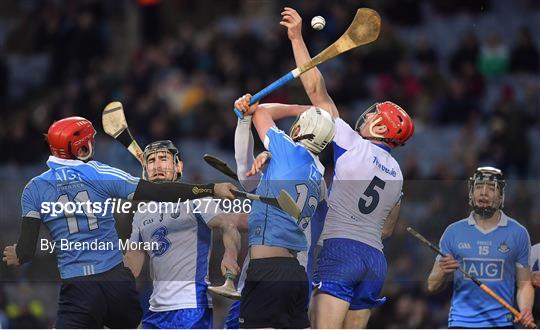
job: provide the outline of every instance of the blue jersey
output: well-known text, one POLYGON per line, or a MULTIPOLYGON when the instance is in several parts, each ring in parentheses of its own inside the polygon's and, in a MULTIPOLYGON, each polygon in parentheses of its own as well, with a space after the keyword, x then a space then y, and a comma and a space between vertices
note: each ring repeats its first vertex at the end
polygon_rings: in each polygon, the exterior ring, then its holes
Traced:
POLYGON ((85 163, 78 160, 67 160, 51 156, 47 162, 50 169, 30 181, 24 189, 21 199, 23 217, 30 217, 39 219, 47 226, 54 243, 54 249, 57 255, 59 271, 62 279, 95 274, 105 272, 122 262, 123 258, 122 252, 119 248, 119 243, 112 211, 112 198, 131 199, 140 180, 120 170, 95 161, 85 163), (55 212, 52 203, 56 202, 63 205, 72 204, 61 212, 55 212), (87 201, 91 202, 91 207, 87 207, 87 201))
POLYGON ((249 216, 249 245, 258 245, 277 246, 296 251, 305 251, 307 247, 307 241, 304 233, 315 210, 319 201, 323 198, 324 192, 322 186, 324 169, 317 157, 312 154, 302 145, 293 141, 289 136, 279 129, 273 127, 268 130, 264 143, 266 149, 272 153, 272 157, 264 173, 257 188, 256 193, 263 196, 277 197, 282 189, 286 190, 296 201, 301 210, 301 216, 299 222, 283 211, 275 207, 255 201, 252 204, 252 210, 249 216))
MULTIPOLYGON (((501 218, 499 224, 492 229, 487 231, 477 226, 472 214, 467 218, 452 224, 445 231, 440 242, 440 247, 443 253, 452 255, 468 273, 475 276, 506 301, 512 304, 515 300, 516 276, 516 267, 529 267, 530 240, 527 230, 521 225, 501 212, 501 218)), ((478 328, 485 327, 503 327, 512 325, 512 316, 509 311, 483 291, 469 279, 465 278, 462 273, 455 271, 453 281, 454 289, 449 316, 449 326, 478 328)))

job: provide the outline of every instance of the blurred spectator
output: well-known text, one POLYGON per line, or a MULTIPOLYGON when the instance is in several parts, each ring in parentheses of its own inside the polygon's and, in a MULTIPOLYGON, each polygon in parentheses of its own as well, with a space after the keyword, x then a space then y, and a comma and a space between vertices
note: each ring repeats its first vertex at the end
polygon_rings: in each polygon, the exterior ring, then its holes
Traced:
POLYGON ((509 63, 509 54, 508 47, 503 42, 499 34, 494 32, 489 35, 486 41, 482 46, 478 60, 478 68, 481 73, 488 78, 503 75, 508 71, 509 63))
POLYGON ((450 82, 449 93, 442 101, 437 112, 435 114, 436 122, 442 124, 462 124, 468 121, 471 116, 478 112, 477 106, 474 101, 474 100, 467 96, 464 84, 461 80, 454 79, 450 82))
POLYGON ((489 147, 492 153, 486 156, 494 159, 498 165, 508 177, 526 178, 531 152, 531 150, 527 127, 535 120, 524 110, 524 106, 517 103, 514 94, 514 90, 509 86, 504 86, 499 100, 490 121, 490 132, 489 147))
POLYGON ((450 59, 450 68, 451 72, 457 75, 462 70, 463 64, 467 62, 475 64, 477 63, 480 49, 478 39, 473 31, 469 31, 463 35, 460 41, 458 48, 451 54, 450 59))
POLYGON ((415 52, 415 59, 420 63, 424 65, 438 65, 438 55, 436 51, 433 46, 425 35, 421 35, 417 40, 415 46, 416 47, 415 52))
POLYGON ((519 33, 518 39, 511 52, 510 59, 510 63, 511 71, 517 73, 538 73, 540 69, 540 58, 538 50, 535 44, 530 31, 528 28, 522 28, 519 33))

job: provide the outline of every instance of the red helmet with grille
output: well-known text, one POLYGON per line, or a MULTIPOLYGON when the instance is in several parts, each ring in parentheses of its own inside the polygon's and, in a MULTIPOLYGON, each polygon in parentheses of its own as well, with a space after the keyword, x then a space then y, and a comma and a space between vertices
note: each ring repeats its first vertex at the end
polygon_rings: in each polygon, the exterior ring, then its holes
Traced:
POLYGON ((77 158, 83 160, 87 160, 91 158, 93 154, 93 143, 96 132, 91 122, 82 117, 75 116, 62 119, 53 123, 49 128, 47 136, 47 139, 52 155, 60 158, 69 159, 73 159, 77 158), (79 156, 79 149, 84 148, 89 152, 86 156, 83 157, 79 156))
POLYGON ((359 132, 364 125, 369 125, 368 129, 371 135, 363 137, 367 139, 382 141, 388 144, 393 148, 404 144, 414 133, 414 125, 412 120, 408 114, 399 106, 392 102, 387 101, 382 103, 376 103, 364 112, 357 121, 355 128, 359 132), (373 131, 373 128, 379 125, 385 125, 387 130, 383 135, 377 134, 373 131))

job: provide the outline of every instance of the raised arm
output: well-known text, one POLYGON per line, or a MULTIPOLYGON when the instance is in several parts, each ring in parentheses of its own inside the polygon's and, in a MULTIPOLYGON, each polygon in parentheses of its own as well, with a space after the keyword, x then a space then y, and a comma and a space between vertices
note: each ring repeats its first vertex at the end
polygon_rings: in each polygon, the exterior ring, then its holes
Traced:
POLYGON ((248 173, 253 164, 255 159, 253 154, 254 144, 253 135, 251 131, 252 116, 244 116, 244 119, 238 119, 237 125, 235 130, 234 143, 235 157, 237 169, 237 175, 241 184, 246 191, 251 192, 255 190, 259 182, 261 175, 260 173, 254 173, 251 177, 248 173))
MULTIPOLYGON (((306 92, 312 104, 329 112, 334 117, 339 117, 339 113, 335 104, 329 95, 326 88, 323 76, 316 66, 300 76, 301 81, 306 92)), ((282 21, 279 23, 287 28, 289 37, 293 50, 295 61, 298 67, 309 61, 311 57, 302 36, 301 30, 302 24, 302 20, 297 11, 289 7, 285 7, 282 13, 282 21)))
POLYGON ((275 126, 275 120, 277 120, 288 117, 293 117, 297 116, 309 108, 309 106, 303 105, 289 105, 277 103, 256 104, 249 106, 251 98, 251 94, 245 94, 245 95, 236 100, 234 104, 235 108, 236 108, 243 112, 245 116, 253 115, 253 123, 261 140, 263 142, 269 128, 275 126))

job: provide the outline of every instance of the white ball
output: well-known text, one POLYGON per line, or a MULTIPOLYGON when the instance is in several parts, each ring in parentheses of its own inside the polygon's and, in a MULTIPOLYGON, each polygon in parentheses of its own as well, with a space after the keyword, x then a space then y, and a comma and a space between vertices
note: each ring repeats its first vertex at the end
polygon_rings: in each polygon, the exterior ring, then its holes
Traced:
POLYGON ((321 16, 316 16, 312 18, 311 23, 312 28, 316 30, 322 30, 325 26, 325 19, 321 16))

